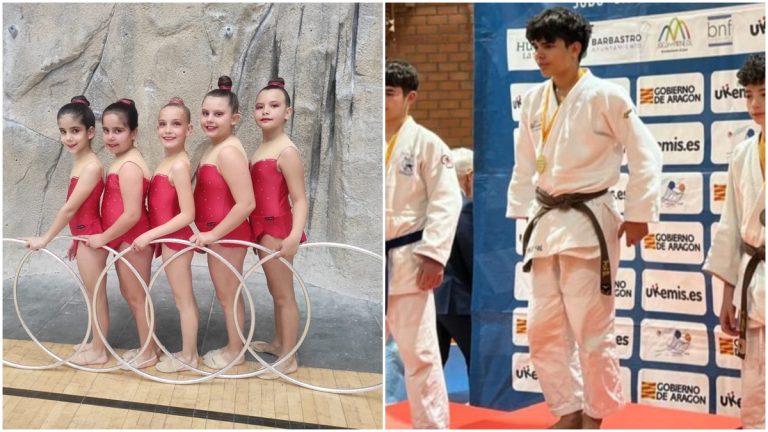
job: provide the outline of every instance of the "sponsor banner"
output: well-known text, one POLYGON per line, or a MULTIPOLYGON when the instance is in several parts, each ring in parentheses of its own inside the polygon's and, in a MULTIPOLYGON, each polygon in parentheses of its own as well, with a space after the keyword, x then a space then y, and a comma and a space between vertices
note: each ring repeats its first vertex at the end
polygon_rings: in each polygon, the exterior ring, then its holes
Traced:
POLYGON ((649 225, 649 234, 644 237, 641 246, 641 256, 645 261, 665 263, 696 264, 701 264, 703 260, 703 225, 698 222, 669 222, 665 221, 649 225))
POLYGON ((663 270, 645 269, 642 274, 642 306, 645 311, 666 312, 681 314, 703 316, 707 310, 707 304, 704 275, 700 272, 680 272, 663 270))
POLYGON ((632 357, 633 349, 634 322, 631 318, 625 317, 616 317, 614 326, 615 336, 615 340, 617 348, 617 358, 625 360, 632 357))
POLYGON ((673 370, 640 369, 638 373, 638 403, 643 404, 699 412, 708 412, 710 396, 709 391, 709 381, 707 376, 703 374, 684 372, 673 370))
POLYGON ((703 175, 700 173, 663 173, 662 177, 663 191, 661 199, 661 214, 700 214, 703 209, 703 175))
POLYGON ((721 52, 726 55, 731 52, 733 45, 734 28, 733 27, 733 15, 730 13, 719 13, 707 16, 707 44, 710 49, 717 48, 717 53, 721 52))
POLYGON ((741 411, 741 384, 740 379, 736 377, 718 376, 716 380, 716 393, 717 397, 716 410, 716 414, 736 417, 740 417, 741 411))
POLYGON ((704 76, 700 73, 686 73, 680 74, 640 76, 637 82, 637 88, 638 114, 643 117, 650 116, 668 116, 692 114, 702 114, 704 105, 704 76))
POLYGON ((618 77, 616 78, 606 78, 605 80, 613 83, 618 85, 624 89, 627 95, 630 95, 630 82, 629 78, 623 77, 618 77))
POLYGON ((528 325, 528 308, 515 308, 512 313, 513 325, 512 323, 513 339, 513 343, 518 346, 527 346, 529 345, 527 333, 528 325))
POLYGON ((663 154, 663 161, 664 165, 686 165, 688 164, 697 165, 704 161, 704 144, 705 140, 703 123, 699 122, 687 122, 685 123, 665 123, 647 124, 650 131, 656 139, 663 154))
POLYGON ((759 133, 759 127, 753 120, 732 120, 730 121, 714 121, 711 126, 711 146, 710 159, 713 164, 729 164, 732 150, 740 143, 759 133))
POLYGON ((510 92, 512 112, 512 117, 515 122, 519 122, 521 114, 522 108, 523 98, 528 91, 540 83, 516 83, 510 85, 510 92))
POLYGON ((719 172, 712 172, 710 178, 710 211, 714 214, 721 214, 725 201, 727 190, 727 172, 717 171, 719 172))
POLYGON ((619 267, 614 283, 615 308, 619 310, 631 310, 634 308, 635 300, 635 286, 636 274, 634 269, 630 268, 619 267))
POLYGON ((726 70, 722 71, 716 71, 711 74, 711 108, 714 113, 746 112, 746 89, 738 84, 737 74, 738 70, 726 70))
POLYGON ((523 301, 530 301, 532 289, 532 277, 530 272, 528 273, 523 272, 523 264, 520 260, 515 267, 515 280, 514 295, 516 300, 523 301))
POLYGON ((684 364, 700 366, 708 365, 709 347, 707 336, 707 327, 701 323, 645 319, 641 323, 640 358, 645 361, 654 361, 678 364, 684 364))
POLYGON ((629 178, 628 174, 624 173, 620 173, 619 180, 613 187, 609 188, 609 193, 613 196, 618 208, 619 212, 623 215, 625 210, 626 192, 626 188, 629 178))
MULTIPOLYGON (((743 54, 765 50, 765 7, 760 4, 750 4, 672 13, 648 15, 610 20, 592 21, 593 30, 587 55, 582 62, 582 66, 638 63, 638 59, 671 60, 719 56, 725 54, 743 54), (731 24, 730 29, 727 22, 730 18, 731 24)), ((508 28, 506 34, 507 71, 537 70, 533 47, 525 38, 525 28, 508 28)))
POLYGON ((626 367, 619 367, 619 377, 621 385, 621 390, 624 400, 628 403, 632 401, 631 386, 631 370, 626 367))
POLYGON ((512 355, 512 386, 514 390, 519 391, 526 392, 541 393, 541 390, 536 372, 531 361, 528 353, 516 353, 512 355))
POLYGON ((716 325, 714 330, 715 358, 715 362, 718 367, 732 369, 740 370, 742 366, 742 359, 735 355, 735 345, 737 337, 725 334, 720 325, 716 325))

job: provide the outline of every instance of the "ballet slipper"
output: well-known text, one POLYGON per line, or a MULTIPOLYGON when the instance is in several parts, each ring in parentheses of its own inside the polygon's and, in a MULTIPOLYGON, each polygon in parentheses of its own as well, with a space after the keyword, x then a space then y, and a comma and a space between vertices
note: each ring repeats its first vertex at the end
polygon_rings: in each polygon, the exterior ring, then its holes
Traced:
POLYGON ((158 371, 166 373, 172 373, 187 370, 191 370, 190 366, 193 368, 197 368, 197 358, 195 358, 193 362, 187 364, 175 358, 171 359, 166 356, 166 360, 158 363, 154 366, 158 371))
POLYGON ((267 353, 272 355, 279 356, 279 350, 270 343, 263 341, 253 341, 249 346, 256 352, 263 353, 267 353))
POLYGON ((102 364, 107 363, 108 359, 107 353, 102 353, 101 356, 93 357, 88 355, 94 352, 92 350, 88 350, 86 351, 81 351, 69 361, 82 366, 93 365, 98 365, 102 364))
MULTIPOLYGON (((294 354, 293 366, 286 366, 292 362, 287 362, 284 364, 279 365, 276 369, 280 372, 285 375, 290 375, 296 373, 298 370, 298 356, 294 354)), ((273 380, 283 378, 271 371, 257 376, 259 378, 265 380, 273 380)))
MULTIPOLYGON (((153 356, 143 361, 136 364, 132 364, 133 367, 137 369, 143 369, 154 365, 157 363, 158 359, 156 355, 153 355, 153 356)), ((125 370, 130 370, 129 366, 124 365, 120 365, 120 369, 125 370)), ((133 363, 130 360, 129 363, 133 363)))
MULTIPOLYGON (((221 369, 227 366, 231 362, 225 359, 223 353, 223 349, 217 349, 207 352, 203 357, 203 363, 208 367, 212 369, 221 369)), ((233 365, 234 366, 244 363, 244 358, 241 357, 241 360, 233 365)))

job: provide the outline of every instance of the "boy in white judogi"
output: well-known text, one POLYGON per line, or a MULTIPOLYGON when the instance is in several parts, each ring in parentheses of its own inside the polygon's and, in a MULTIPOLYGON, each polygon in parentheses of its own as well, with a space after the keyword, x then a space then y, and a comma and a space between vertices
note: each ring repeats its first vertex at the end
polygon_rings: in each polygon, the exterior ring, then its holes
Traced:
POLYGON ((647 223, 658 221, 662 162, 661 152, 656 141, 640 120, 628 95, 617 85, 594 77, 588 70, 580 68, 580 61, 586 51, 591 31, 589 23, 572 10, 556 7, 544 11, 528 22, 526 36, 534 48, 536 61, 543 75, 551 78, 528 92, 523 99, 519 138, 515 148, 515 165, 508 191, 507 218, 528 218, 528 227, 524 236, 525 271, 532 267, 533 288, 529 309, 528 333, 531 359, 538 376, 544 397, 552 412, 561 418, 553 427, 580 428, 598 428, 603 418, 623 408, 614 334, 614 298, 611 291, 619 260, 619 238, 625 233, 628 247, 638 242, 648 233, 647 223), (607 189, 618 182, 623 155, 626 151, 629 169, 624 221, 607 189))
POLYGON ((419 75, 410 64, 400 61, 388 61, 386 67, 386 133, 387 137, 385 186, 385 231, 387 255, 387 328, 397 343, 404 364, 406 389, 410 406, 413 427, 419 429, 443 429, 448 427, 449 419, 448 399, 435 328, 435 310, 432 289, 440 285, 445 264, 449 257, 461 207, 461 195, 449 149, 438 136, 415 122, 408 114, 409 107, 415 101, 419 75))
POLYGON ((744 428, 765 429, 765 280, 764 275, 765 217, 765 58, 762 54, 749 57, 737 74, 740 85, 746 87, 747 107, 751 118, 759 124, 761 132, 741 143, 734 148, 729 166, 724 209, 703 269, 725 282, 720 315, 720 324, 724 333, 739 337, 737 353, 742 359, 742 380, 741 417, 744 428))

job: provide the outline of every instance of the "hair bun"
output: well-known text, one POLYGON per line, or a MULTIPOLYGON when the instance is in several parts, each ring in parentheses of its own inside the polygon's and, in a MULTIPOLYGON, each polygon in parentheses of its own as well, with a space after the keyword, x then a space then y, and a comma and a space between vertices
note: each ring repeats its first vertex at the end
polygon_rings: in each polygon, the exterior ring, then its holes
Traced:
POLYGON ((183 106, 185 105, 183 99, 179 97, 173 97, 169 100, 168 104, 171 105, 179 105, 183 106))
POLYGON ((75 103, 82 104, 86 106, 90 106, 89 102, 85 96, 80 95, 72 98, 71 99, 70 103, 75 103))
POLYGON ((121 98, 123 99, 119 99, 118 102, 129 106, 134 105, 134 101, 130 99, 126 98, 121 98))
POLYGON ((283 88, 285 87, 285 82, 283 78, 279 77, 269 80, 267 86, 275 86, 283 88))
POLYGON ((219 78, 217 83, 220 90, 229 91, 231 91, 233 84, 231 78, 225 75, 220 77, 219 78))

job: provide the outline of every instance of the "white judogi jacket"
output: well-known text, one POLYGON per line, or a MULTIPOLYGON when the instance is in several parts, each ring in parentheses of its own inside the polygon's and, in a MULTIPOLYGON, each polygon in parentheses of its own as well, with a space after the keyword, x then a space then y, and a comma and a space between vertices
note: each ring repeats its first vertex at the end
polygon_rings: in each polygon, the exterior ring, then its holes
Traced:
MULTIPOLYGON (((760 214, 765 211, 765 184, 762 177, 759 158, 758 134, 734 147, 729 167, 724 208, 706 260, 703 269, 724 281, 736 287, 733 300, 734 305, 738 312, 740 304, 743 273, 750 257, 745 252, 743 241, 757 248, 765 243, 765 229, 760 222, 760 214)), ((748 289, 748 314, 751 327, 765 326, 765 264, 759 263, 748 289)))
POLYGON ((424 229, 422 241, 391 250, 389 257, 389 295, 421 292, 416 284, 419 268, 418 254, 431 258, 445 265, 449 257, 462 204, 460 189, 448 146, 436 134, 416 123, 410 115, 400 129, 389 165, 386 169, 385 216, 385 239, 389 240, 424 229))
MULTIPOLYGON (((590 193, 609 188, 618 182, 623 155, 626 150, 630 175, 626 191, 625 220, 635 222, 656 222, 659 216, 661 188, 662 154, 654 137, 637 116, 634 105, 624 90, 616 84, 597 78, 588 71, 577 82, 564 100, 546 141, 542 146, 541 121, 545 93, 549 95, 547 118, 550 122, 558 105, 550 79, 532 89, 524 96, 520 124, 519 137, 515 147, 515 164, 508 190, 508 202, 506 216, 510 218, 531 218, 540 208, 535 199, 535 190, 537 186, 554 196, 570 193, 590 193), (546 168, 540 175, 536 169, 536 160, 542 152, 546 160, 546 168), (551 91, 544 92, 548 85, 551 91)), ((530 238, 526 259, 548 256, 564 252, 586 258, 599 256, 598 241, 593 228, 586 216, 575 210, 562 211, 555 208, 540 219, 530 238)), ((621 218, 612 196, 607 194, 587 203, 602 227, 618 227, 621 218)), ((605 233, 609 251, 619 246, 616 231, 605 233)))

